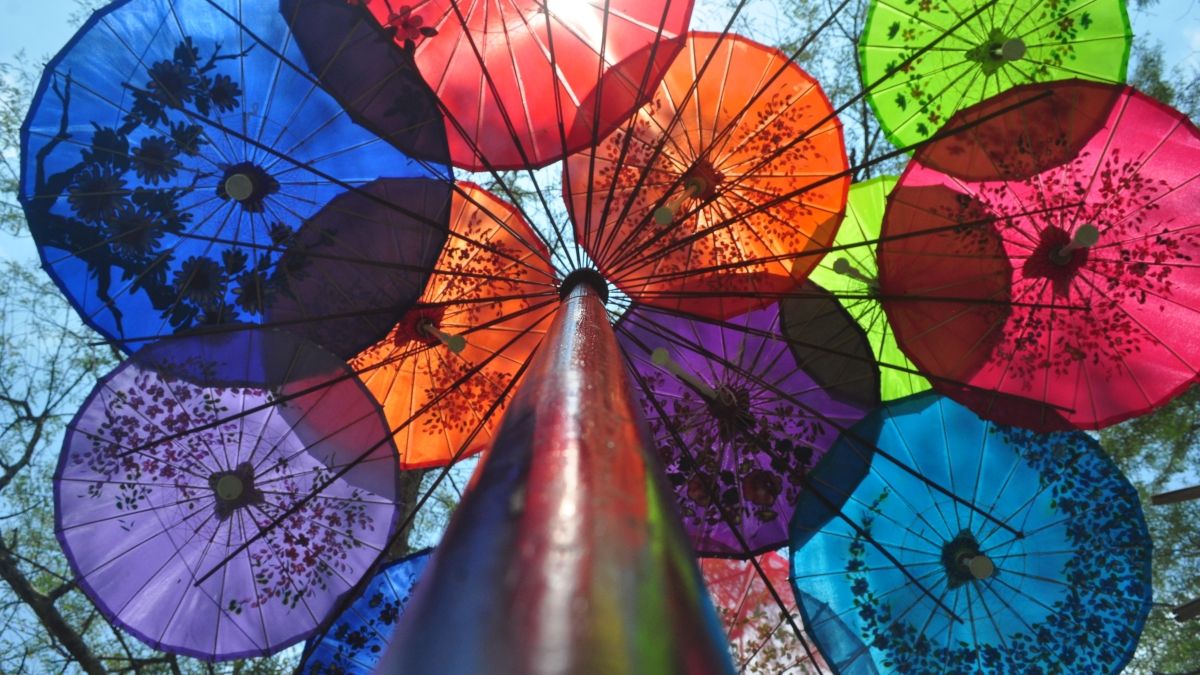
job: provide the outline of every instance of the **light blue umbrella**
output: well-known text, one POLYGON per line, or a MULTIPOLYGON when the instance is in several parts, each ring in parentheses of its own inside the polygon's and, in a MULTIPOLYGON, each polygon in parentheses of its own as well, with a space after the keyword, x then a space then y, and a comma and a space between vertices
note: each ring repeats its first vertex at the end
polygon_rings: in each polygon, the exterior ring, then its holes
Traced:
POLYGON ((848 495, 826 495, 832 504, 846 499, 837 518, 810 510, 792 521, 792 576, 797 596, 815 599, 801 604, 808 629, 827 660, 844 672, 858 672, 867 664, 886 672, 1117 673, 1131 657, 1151 604, 1150 569, 1151 543, 1136 491, 1090 436, 1080 433, 1041 434, 987 422, 951 400, 927 392, 889 404, 856 426, 828 456, 869 457, 872 445, 901 461, 884 461, 876 453, 859 485, 848 495), (845 651, 846 626, 866 647, 845 651), (947 488, 953 497, 931 488, 931 484, 947 488))

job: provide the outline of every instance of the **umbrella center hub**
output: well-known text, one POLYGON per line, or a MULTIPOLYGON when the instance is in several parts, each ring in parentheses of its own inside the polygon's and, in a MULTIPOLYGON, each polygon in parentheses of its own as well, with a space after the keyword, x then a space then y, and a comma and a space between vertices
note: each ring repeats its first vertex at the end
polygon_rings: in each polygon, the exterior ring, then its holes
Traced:
POLYGON ((964 530, 943 546, 941 561, 946 574, 948 588, 955 589, 973 581, 980 581, 990 578, 995 572, 994 561, 981 551, 978 541, 970 531, 964 530))
POLYGON ((1045 228, 1039 235, 1039 241, 1033 252, 1026 260, 1022 267, 1023 274, 1028 278, 1049 279, 1057 296, 1067 296, 1072 281, 1078 272, 1088 261, 1090 246, 1095 243, 1095 236, 1098 231, 1093 225, 1082 225, 1077 229, 1074 238, 1061 228, 1054 226, 1045 228))
POLYGON ((966 52, 966 56, 969 60, 977 62, 987 76, 993 74, 1006 64, 1014 62, 1024 58, 1027 47, 1023 40, 1017 37, 1011 37, 994 28, 982 43, 966 52))
POLYGON ((436 332, 430 330, 439 328, 444 320, 445 307, 432 305, 418 305, 405 312, 397 323, 392 338, 393 344, 398 347, 403 347, 411 342, 417 342, 431 347, 441 343, 436 332))
POLYGON ((755 421, 750 409, 750 398, 749 393, 745 388, 735 387, 725 384, 720 384, 713 388, 714 396, 707 400, 709 412, 717 422, 719 436, 724 441, 730 441, 739 435, 753 432, 755 425, 755 421))
POLYGON ((223 199, 236 201, 246 210, 252 212, 262 212, 266 198, 279 190, 280 184, 261 167, 250 162, 242 162, 227 167, 217 189, 217 195, 223 199))
POLYGON ((698 158, 684 176, 682 183, 684 188, 693 199, 705 200, 713 197, 719 185, 723 183, 725 177, 723 173, 718 170, 706 158, 698 158))
POLYGON ((262 492, 255 487, 253 468, 248 462, 244 462, 235 469, 213 473, 209 478, 209 486, 213 491, 216 498, 215 508, 218 518, 223 520, 229 517, 236 509, 263 502, 264 496, 262 492))

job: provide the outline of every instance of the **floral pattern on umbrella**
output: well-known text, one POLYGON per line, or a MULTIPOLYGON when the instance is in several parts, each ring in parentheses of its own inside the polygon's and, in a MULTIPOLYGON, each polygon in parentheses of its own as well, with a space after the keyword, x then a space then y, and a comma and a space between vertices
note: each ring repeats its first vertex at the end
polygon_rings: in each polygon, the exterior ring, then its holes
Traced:
POLYGON ((869 88, 868 99, 889 140, 898 147, 912 146, 932 136, 954 113, 1020 84, 1075 78, 1114 83, 1124 82, 1132 35, 1125 5, 1121 0, 1022 0, 873 0, 859 43, 863 83, 869 88))
MULTIPOLYGON (((1192 337, 1200 327, 1200 241, 1193 205, 1200 197, 1200 183, 1191 169, 1200 159, 1200 131, 1183 115, 1129 88, 1069 81, 1008 92, 1015 99, 1045 88, 1109 88, 1118 90, 1102 130, 1091 138, 1074 159, 1020 180, 965 180, 924 166, 920 150, 893 193, 880 248, 880 266, 887 297, 894 285, 912 285, 910 270, 920 270, 926 284, 960 286, 964 297, 993 302, 999 295, 982 288, 964 288, 963 280, 978 274, 978 265, 938 264, 950 253, 920 234, 943 222, 990 221, 987 229, 1001 239, 1004 257, 1012 262, 1006 311, 989 316, 967 310, 941 321, 922 315, 930 305, 919 301, 884 302, 901 345, 942 392, 963 401, 989 419, 1041 430, 1102 427, 1153 410, 1190 385, 1200 368, 1200 354, 1192 337), (946 215, 945 203, 965 200, 978 206, 984 217, 946 215), (927 199, 933 191, 943 195, 939 206, 927 199), (910 239, 887 241, 902 232, 910 239), (971 330, 957 329, 970 320, 971 330)), ((996 252, 970 257, 991 266, 996 252)))
POLYGON ((423 550, 388 564, 372 578, 357 599, 339 615, 337 619, 324 633, 307 644, 303 660, 297 671, 308 675, 369 675, 376 672, 379 660, 405 607, 432 555, 432 550, 423 550))
MULTIPOLYGON (((353 357, 351 364, 381 404, 395 435, 402 468, 441 466, 486 448, 505 408, 503 403, 524 363, 539 343, 558 304, 557 278, 544 244, 516 209, 476 185, 460 182, 451 203, 451 237, 441 255, 429 283, 416 306, 399 317, 386 337, 353 357)), ((386 188, 383 182, 366 187, 368 193, 386 188)), ((334 205, 335 214, 345 205, 334 205)))
POLYGON ((247 331, 170 340, 145 348, 102 380, 69 426, 55 479, 56 532, 80 585, 110 620, 157 648, 212 660, 268 654, 310 635, 384 549, 398 515, 395 452, 377 406, 340 359, 285 333, 247 331))
MULTIPOLYGON (((776 549, 788 541, 787 524, 807 483, 807 475, 837 438, 840 430, 849 427, 866 413, 869 407, 837 399, 797 364, 786 340, 780 336, 779 305, 772 305, 726 322, 714 323, 690 319, 641 306, 629 310, 618 325, 618 340, 628 357, 651 434, 665 466, 689 535, 700 555, 743 558, 776 549)), ((842 382, 843 386, 862 390, 855 400, 878 400, 878 377, 842 382)))
MULTIPOLYGON (((22 131, 22 169, 20 198, 45 267, 88 324, 130 352, 158 337, 214 324, 263 323, 265 307, 295 292, 295 275, 337 276, 356 265, 323 255, 328 243, 299 234, 303 221, 334 196, 378 175, 434 177, 447 173, 444 164, 416 162, 358 126, 296 64, 300 57, 284 23, 271 3, 228 0, 122 0, 97 12, 46 69, 22 131)), ((389 263, 408 264, 410 272, 373 285, 337 309, 340 314, 415 301, 446 235, 443 215, 406 212, 411 218, 406 229, 376 234, 397 240, 389 263)), ((417 118, 429 111, 416 104, 397 113, 437 137, 441 121, 417 118)), ((363 346, 350 340, 325 346, 347 356, 363 346)), ((321 323, 325 316, 306 316, 306 322, 321 323)))
POLYGON ((779 51, 733 35, 693 33, 648 105, 598 146, 567 158, 564 168, 564 194, 577 239, 611 282, 638 302, 723 319, 759 307, 791 289, 812 268, 832 240, 844 207, 849 180, 840 124, 818 83, 779 51))
POLYGON ((946 398, 927 393, 885 405, 866 433, 921 475, 948 486, 965 504, 943 499, 918 479, 876 456, 869 473, 842 508, 843 519, 832 522, 792 548, 793 584, 831 609, 822 623, 809 621, 809 630, 823 650, 827 626, 840 641, 841 623, 851 626, 866 647, 844 662, 863 662, 889 672, 1118 672, 1132 655, 1151 604, 1150 575, 1151 543, 1136 491, 1090 436, 1077 432, 1045 434, 989 423, 946 398), (1007 529, 969 509, 966 504, 984 509, 1007 529))

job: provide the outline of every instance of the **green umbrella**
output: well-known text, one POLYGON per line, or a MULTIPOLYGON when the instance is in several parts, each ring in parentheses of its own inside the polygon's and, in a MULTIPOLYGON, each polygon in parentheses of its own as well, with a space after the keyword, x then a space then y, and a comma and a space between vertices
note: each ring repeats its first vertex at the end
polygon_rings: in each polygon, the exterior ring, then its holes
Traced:
POLYGON ((876 296, 876 276, 875 241, 879 238, 887 197, 898 180, 892 176, 883 176, 851 186, 845 216, 832 247, 849 247, 829 252, 807 278, 835 295, 866 333, 874 354, 880 365, 881 399, 892 400, 930 389, 928 381, 915 373, 916 368, 898 347, 882 306, 876 296))
POLYGON ((1132 35, 1124 0, 873 0, 859 44, 863 81, 871 90, 867 96, 889 140, 899 148, 919 143, 937 131, 954 112, 1021 83, 1077 78, 1119 83, 1125 80, 1132 35), (890 77, 879 80, 943 35, 942 39, 890 77))

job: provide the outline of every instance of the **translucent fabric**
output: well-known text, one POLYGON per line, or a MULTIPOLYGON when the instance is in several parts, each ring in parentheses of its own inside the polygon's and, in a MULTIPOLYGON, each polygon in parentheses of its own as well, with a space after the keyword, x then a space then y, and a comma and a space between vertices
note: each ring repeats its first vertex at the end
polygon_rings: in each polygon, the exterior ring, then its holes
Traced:
MULTIPOLYGON (((1015 106, 1049 91, 1067 100, 1094 102, 1102 107, 1083 116, 1105 120, 1071 160, 1047 166, 1042 148, 1072 135, 1064 132, 1033 145, 984 134, 930 143, 917 153, 892 194, 879 249, 880 282, 886 308, 900 345, 938 389, 988 418, 1037 430, 1103 427, 1156 409, 1191 384, 1200 366, 1200 250, 1194 207, 1200 200, 1200 186, 1195 169, 1200 162, 1200 131, 1182 114, 1130 88, 1075 81, 1016 88, 1001 96, 1015 106), (1006 176, 1013 165, 1040 169, 1023 179, 984 178, 1002 142, 1013 162, 994 171, 1006 176), (951 173, 925 165, 927 153, 938 162, 960 150, 978 160, 951 173), (934 292, 960 301, 920 297, 934 292)), ((1038 138, 1079 118, 1077 106, 1059 113, 1072 116, 1061 124, 1052 117, 1027 118, 1038 138)))
POLYGON ((833 238, 844 208, 849 179, 840 123, 819 84, 780 51, 731 34, 693 33, 649 102, 632 119, 596 147, 570 156, 564 166, 564 194, 577 239, 609 281, 640 303, 723 319, 760 307, 794 287, 816 263, 833 238))
POLYGON ((386 546, 399 515, 396 452, 377 405, 341 359, 285 332, 249 330, 163 340, 140 351, 100 381, 68 427, 54 482, 56 533, 79 585, 108 620, 155 648, 215 660, 267 655, 308 637, 323 624, 340 600, 371 567, 386 546))
MULTIPOLYGON (((443 148, 441 162, 417 162, 353 122, 333 98, 315 84, 276 5, 268 0, 121 0, 97 12, 47 66, 22 131, 21 200, 45 268, 89 325, 130 352, 161 336, 215 324, 263 323, 274 302, 295 297, 298 278, 362 276, 361 262, 330 253, 329 236, 304 231, 304 222, 337 195, 378 177, 445 177, 445 135, 429 99, 414 98, 395 112, 443 148)), ((314 313, 302 309, 309 298, 295 298, 300 319, 287 327, 299 333, 330 318, 415 302, 446 236, 445 189, 431 182, 432 193, 411 195, 392 229, 370 233, 387 241, 390 257, 373 262, 405 267, 409 272, 372 280, 371 288, 314 313)), ((347 357, 381 335, 382 325, 372 337, 360 321, 351 332, 328 324, 321 330, 349 336, 324 346, 347 357)))
POLYGON ((1043 434, 987 422, 950 400, 929 392, 887 404, 853 430, 895 459, 874 453, 866 476, 845 499, 839 515, 816 528, 797 522, 792 530, 792 577, 808 629, 828 661, 848 672, 1065 672, 1118 673, 1132 656, 1151 604, 1151 542, 1136 491, 1090 436, 1079 432, 1043 434))

